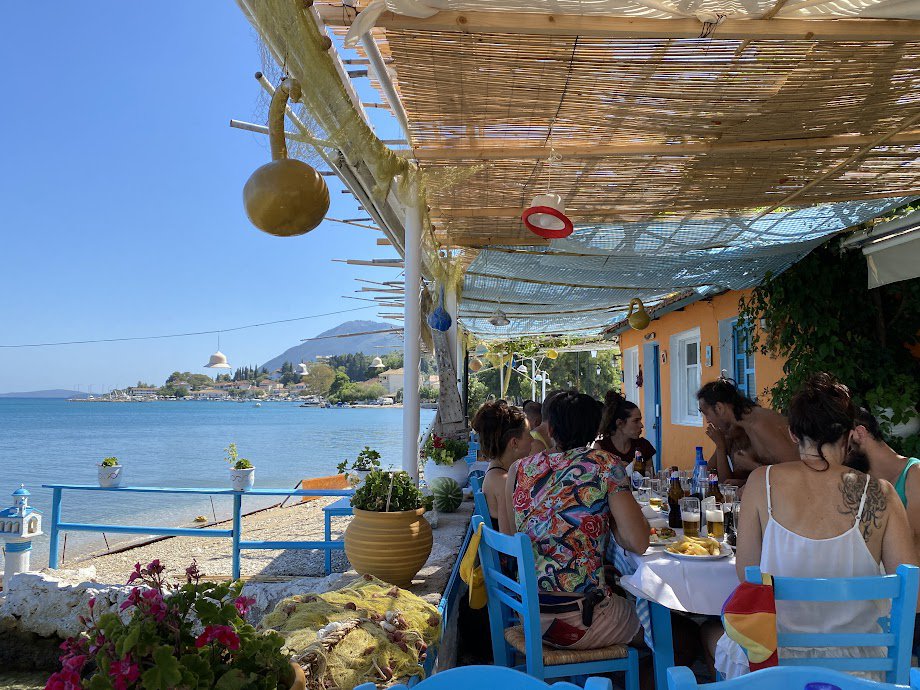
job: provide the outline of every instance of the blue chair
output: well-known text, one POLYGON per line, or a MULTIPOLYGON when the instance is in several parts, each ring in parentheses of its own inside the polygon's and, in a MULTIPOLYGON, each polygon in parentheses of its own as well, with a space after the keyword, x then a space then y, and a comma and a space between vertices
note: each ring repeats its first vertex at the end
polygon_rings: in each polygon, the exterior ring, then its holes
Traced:
POLYGON ((474 495, 476 492, 481 491, 484 474, 480 471, 475 471, 470 473, 469 477, 469 481, 471 489, 474 495))
MULTIPOLYGON (((900 565, 894 575, 866 577, 817 579, 773 577, 775 601, 822 602, 841 602, 891 599, 891 616, 878 619, 883 631, 879 633, 845 633, 829 632, 801 634, 778 633, 778 647, 887 647, 888 655, 882 658, 842 658, 838 657, 802 658, 779 657, 779 664, 789 666, 819 666, 840 671, 885 671, 887 683, 908 684, 913 630, 920 577, 920 569, 911 565, 900 565)), ((762 583, 761 571, 757 566, 746 567, 745 575, 747 582, 762 583)))
POLYGON ((895 690, 920 690, 920 672, 916 669, 910 669, 910 685, 882 683, 855 677, 841 672, 819 667, 793 666, 779 666, 761 670, 731 680, 700 685, 692 672, 688 667, 675 667, 668 669, 668 690, 775 690, 779 688, 786 690, 895 690))
POLYGON ((487 527, 491 527, 493 524, 487 500, 481 489, 473 491, 475 514, 482 516, 484 522, 487 527))
POLYGON ((616 645, 594 650, 562 650, 543 645, 542 641, 536 581, 536 571, 531 542, 525 534, 503 535, 484 524, 483 516, 473 515, 473 531, 483 524, 479 553, 488 596, 488 604, 494 663, 500 666, 511 667, 512 649, 525 656, 525 664, 521 668, 537 679, 566 677, 621 672, 626 674, 625 690, 639 690, 639 666, 637 650, 626 645, 616 645), (502 573, 499 560, 502 555, 516 563, 516 580, 502 573), (504 621, 517 616, 523 625, 505 628, 504 621))
MULTIPOLYGON (((562 682, 551 685, 513 669, 493 666, 463 666, 437 673, 413 686, 413 690, 460 690, 464 688, 475 688, 479 690, 552 690, 581 690, 580 686, 562 682)), ((605 678, 588 678, 583 690, 612 690, 611 680, 605 678)), ((355 690, 376 690, 377 686, 371 682, 356 687, 355 690)), ((407 690, 407 685, 399 685, 391 686, 391 690, 407 690)))

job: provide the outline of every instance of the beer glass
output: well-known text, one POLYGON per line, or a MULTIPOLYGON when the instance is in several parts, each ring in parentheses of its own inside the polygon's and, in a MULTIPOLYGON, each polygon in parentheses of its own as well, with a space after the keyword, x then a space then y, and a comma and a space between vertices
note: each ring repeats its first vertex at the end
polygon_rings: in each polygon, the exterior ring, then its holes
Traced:
POLYGON ((708 532, 708 536, 720 541, 724 539, 725 535, 725 515, 723 511, 723 505, 715 503, 707 506, 705 517, 708 532))
POLYGON ((684 536, 691 537, 700 537, 701 507, 699 499, 694 497, 687 497, 681 499, 679 504, 681 513, 682 525, 684 536))
POLYGON ((650 507, 660 510, 662 505, 661 481, 658 479, 651 479, 649 503, 650 507))

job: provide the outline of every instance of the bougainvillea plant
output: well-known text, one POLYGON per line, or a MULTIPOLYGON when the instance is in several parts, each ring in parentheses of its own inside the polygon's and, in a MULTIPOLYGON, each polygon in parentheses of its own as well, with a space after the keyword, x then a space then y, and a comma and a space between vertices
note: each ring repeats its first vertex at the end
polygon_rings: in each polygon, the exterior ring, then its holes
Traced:
POLYGON ((282 651, 283 638, 274 631, 262 633, 243 620, 255 600, 241 595, 242 582, 204 582, 195 561, 186 569, 186 584, 169 584, 164 576, 165 566, 155 559, 144 567, 137 563, 127 583, 134 585, 128 598, 121 605, 122 612, 131 611, 130 619, 126 623, 114 612, 97 612, 95 599, 90 599, 87 616, 80 616, 84 631, 62 643, 61 669, 50 677, 45 690, 135 690, 165 690, 169 688, 241 688, 267 690, 291 687, 293 674, 288 655, 282 651))

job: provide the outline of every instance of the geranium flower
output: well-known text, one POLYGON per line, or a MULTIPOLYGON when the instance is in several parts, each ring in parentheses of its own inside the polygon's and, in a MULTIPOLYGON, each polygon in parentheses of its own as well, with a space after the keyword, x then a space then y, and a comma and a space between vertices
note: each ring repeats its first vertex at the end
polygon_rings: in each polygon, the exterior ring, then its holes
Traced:
POLYGON ((239 596, 234 601, 234 605, 241 617, 245 617, 248 613, 251 607, 256 601, 254 597, 239 596))
POLYGON ((157 622, 161 622, 165 618, 168 611, 161 592, 155 589, 149 589, 140 594, 146 605, 147 613, 153 617, 157 622))
POLYGON ((54 674, 48 679, 45 690, 80 690, 82 686, 80 675, 76 672, 68 670, 62 670, 54 674))
POLYGON ((87 660, 87 655, 76 655, 62 659, 63 670, 75 672, 79 674, 82 670, 87 660))
POLYGON ((220 625, 208 625, 195 642, 196 648, 200 648, 207 644, 215 641, 233 651, 239 650, 240 644, 240 639, 232 627, 220 625))
POLYGON ((113 683, 115 690, 125 690, 140 678, 140 670, 137 664, 133 662, 129 655, 124 658, 113 662, 109 668, 109 676, 113 683))
POLYGON ((198 568, 196 560, 193 559, 192 563, 185 570, 187 581, 190 585, 193 581, 198 582, 201 576, 201 574, 198 568))
POLYGON ((140 602, 140 589, 136 587, 132 589, 132 590, 127 599, 120 605, 119 610, 123 611, 132 606, 137 606, 140 602))
POLYGON ((134 569, 128 579, 127 584, 130 584, 142 577, 141 566, 139 562, 135 562, 134 569))

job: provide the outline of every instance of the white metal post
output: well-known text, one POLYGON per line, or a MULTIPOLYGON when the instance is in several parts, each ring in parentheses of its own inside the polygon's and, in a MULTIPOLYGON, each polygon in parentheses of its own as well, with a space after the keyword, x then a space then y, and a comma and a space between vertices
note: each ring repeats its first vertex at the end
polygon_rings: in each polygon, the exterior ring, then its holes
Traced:
POLYGON ((546 378, 547 374, 544 370, 541 377, 541 404, 545 400, 546 394, 546 378))
POLYGON ((416 190, 413 184, 408 192, 413 205, 404 205, 405 252, 404 293, 404 374, 403 397, 403 444, 402 465, 404 470, 417 481, 418 475, 420 408, 419 387, 421 319, 420 291, 421 273, 421 230, 422 226, 421 211, 417 205, 416 190))
POLYGON ((535 364, 535 359, 531 358, 531 400, 535 400, 536 396, 536 382, 535 377, 536 373, 535 364))

